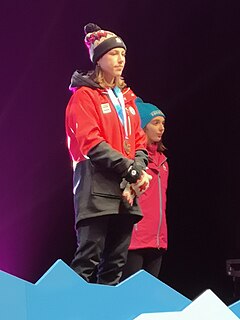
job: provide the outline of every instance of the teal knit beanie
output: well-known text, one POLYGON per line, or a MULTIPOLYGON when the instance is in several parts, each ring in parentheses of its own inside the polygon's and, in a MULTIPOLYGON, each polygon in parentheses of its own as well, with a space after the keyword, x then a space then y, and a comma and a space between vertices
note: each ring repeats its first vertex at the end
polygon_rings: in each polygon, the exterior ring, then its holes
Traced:
POLYGON ((165 118, 165 116, 163 112, 157 107, 154 105, 150 103, 145 103, 141 98, 137 97, 135 101, 137 107, 140 115, 141 121, 141 127, 143 128, 154 118, 158 116, 161 116, 165 118))

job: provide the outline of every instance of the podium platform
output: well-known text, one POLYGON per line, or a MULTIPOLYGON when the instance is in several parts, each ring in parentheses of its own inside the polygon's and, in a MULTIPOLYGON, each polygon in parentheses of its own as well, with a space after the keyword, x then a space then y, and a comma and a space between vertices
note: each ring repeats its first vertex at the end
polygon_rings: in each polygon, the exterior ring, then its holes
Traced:
MULTIPOLYGON (((224 320, 234 320, 240 318, 240 300, 231 306, 227 306, 209 289, 193 301, 189 299, 164 283, 142 270, 127 279, 117 286, 111 286, 92 284, 86 282, 61 260, 58 260, 35 284, 28 282, 4 272, 0 272, 0 319, 13 320, 117 320, 169 319, 167 317, 179 315, 171 319, 189 319, 198 320, 195 316, 192 318, 187 317, 195 310, 205 320, 209 319, 215 320, 214 316, 207 318, 206 314, 210 312, 209 305, 213 313, 225 315, 224 320)), ((222 320, 223 318, 216 317, 216 320, 222 320)))

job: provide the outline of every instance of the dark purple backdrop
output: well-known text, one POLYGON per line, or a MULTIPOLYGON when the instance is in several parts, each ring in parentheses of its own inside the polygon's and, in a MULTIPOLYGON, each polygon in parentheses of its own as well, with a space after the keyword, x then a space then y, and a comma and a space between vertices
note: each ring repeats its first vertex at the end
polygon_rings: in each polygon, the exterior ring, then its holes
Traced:
POLYGON ((165 258, 160 279, 192 299, 209 287, 224 300, 230 302, 232 293, 231 282, 225 272, 225 261, 229 258, 240 258, 239 213, 239 171, 240 69, 239 20, 240 4, 239 0, 128 1, 78 1, 70 0, 32 1, 22 0, 2 4, 0 25, 1 39, 1 93, 0 116, 1 149, 0 166, 1 170, 0 225, 0 269, 34 283, 59 257, 69 264, 75 248, 75 237, 73 225, 73 211, 71 187, 71 167, 65 144, 64 119, 65 108, 70 96, 68 89, 71 74, 76 68, 87 69, 91 67, 86 49, 83 44, 83 26, 89 22, 95 22, 104 28, 115 32, 124 38, 128 48, 125 78, 134 91, 144 99, 160 106, 167 115, 167 129, 165 136, 171 172, 169 183, 168 201, 169 251, 165 258))

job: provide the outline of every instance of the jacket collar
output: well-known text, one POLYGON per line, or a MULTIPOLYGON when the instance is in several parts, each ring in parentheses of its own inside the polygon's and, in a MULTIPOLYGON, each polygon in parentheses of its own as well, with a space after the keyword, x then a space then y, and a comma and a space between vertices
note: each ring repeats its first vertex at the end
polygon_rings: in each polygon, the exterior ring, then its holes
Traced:
POLYGON ((167 159, 167 158, 164 154, 157 151, 157 144, 152 144, 147 146, 147 150, 149 155, 149 164, 148 166, 152 168, 152 167, 159 168, 167 159))

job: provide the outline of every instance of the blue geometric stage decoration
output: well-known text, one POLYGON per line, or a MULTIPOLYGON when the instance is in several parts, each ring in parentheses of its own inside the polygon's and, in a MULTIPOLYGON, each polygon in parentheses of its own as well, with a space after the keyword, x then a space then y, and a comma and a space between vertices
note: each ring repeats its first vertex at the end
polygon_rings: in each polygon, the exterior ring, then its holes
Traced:
POLYGON ((142 314, 133 320, 195 320, 236 320, 240 319, 210 290, 206 290, 205 292, 196 299, 181 312, 168 312, 142 314))
POLYGON ((238 301, 233 304, 229 306, 229 309, 239 317, 240 320, 240 300, 238 301))
MULTIPOLYGON (((191 306, 195 306, 197 301, 202 297, 201 301, 207 301, 211 298, 203 299, 210 290, 204 293, 197 299, 193 302, 164 283, 142 270, 135 274, 116 286, 108 286, 104 285, 90 284, 85 281, 79 276, 67 265, 62 260, 58 260, 35 284, 33 284, 4 272, 0 272, 0 319, 9 320, 123 320, 131 320, 154 315, 165 317, 160 319, 166 319, 167 314, 173 315, 173 313, 183 316, 188 316, 191 306)), ((240 311, 240 304, 236 303, 228 308, 211 291, 211 297, 222 311, 225 307, 225 313, 233 317, 225 320, 231 320, 240 319, 239 315, 240 311)), ((204 303, 200 303, 197 308, 204 310, 204 303)), ((177 319, 187 319, 177 317, 177 319)))

